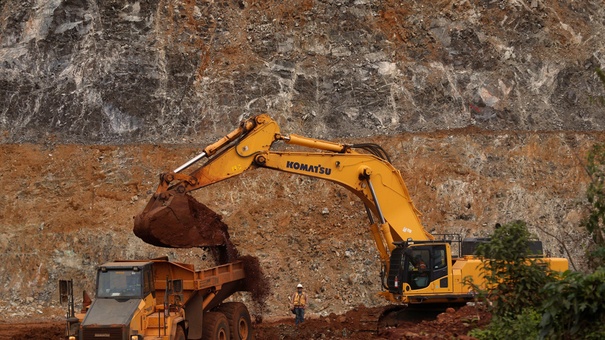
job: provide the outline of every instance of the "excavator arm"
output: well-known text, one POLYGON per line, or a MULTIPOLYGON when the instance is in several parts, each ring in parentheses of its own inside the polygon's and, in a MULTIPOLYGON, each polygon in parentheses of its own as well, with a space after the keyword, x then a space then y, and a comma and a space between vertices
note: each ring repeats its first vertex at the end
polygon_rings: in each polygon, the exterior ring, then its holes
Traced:
MULTIPOLYGON (((370 230, 380 254, 383 265, 388 269, 390 252, 395 248, 394 242, 412 239, 418 241, 434 239, 421 224, 418 213, 411 200, 400 172, 391 165, 381 148, 372 144, 348 145, 313 139, 292 134, 282 135, 276 122, 266 115, 260 115, 243 122, 239 127, 217 142, 205 148, 203 152, 172 172, 161 174, 158 188, 142 213, 135 217, 134 233, 147 242, 155 245, 173 247, 191 247, 192 228, 201 222, 199 210, 188 193, 259 167, 318 178, 339 184, 354 193, 364 202, 370 221, 370 230), (271 147, 276 141, 314 149, 310 152, 273 151, 271 147), (181 172, 202 159, 207 158, 205 163, 188 175, 181 172)), ((197 236, 196 246, 221 245, 221 236, 208 235, 197 236)))

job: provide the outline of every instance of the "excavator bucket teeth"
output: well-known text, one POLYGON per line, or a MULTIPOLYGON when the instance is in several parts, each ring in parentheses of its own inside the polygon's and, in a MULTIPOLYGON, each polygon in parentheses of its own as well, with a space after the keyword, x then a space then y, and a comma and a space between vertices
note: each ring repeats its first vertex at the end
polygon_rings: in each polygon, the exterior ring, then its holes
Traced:
POLYGON ((210 247, 226 245, 228 238, 227 225, 222 222, 220 216, 188 194, 181 194, 173 192, 168 192, 166 201, 156 198, 152 199, 142 213, 135 217, 133 233, 145 242, 152 245, 162 247, 175 248, 210 247))

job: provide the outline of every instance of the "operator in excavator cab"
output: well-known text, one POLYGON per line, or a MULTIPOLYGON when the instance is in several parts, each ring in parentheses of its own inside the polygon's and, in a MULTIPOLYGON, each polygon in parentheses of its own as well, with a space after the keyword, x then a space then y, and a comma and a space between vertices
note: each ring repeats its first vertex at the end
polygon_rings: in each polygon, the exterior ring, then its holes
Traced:
POLYGON ((416 254, 413 259, 412 264, 414 268, 413 273, 414 277, 413 280, 413 284, 414 288, 425 288, 428 284, 428 275, 427 266, 423 259, 421 254, 416 254))
POLYGON ((417 254, 414 259, 414 260, 413 264, 417 271, 425 271, 427 267, 420 254, 417 254))

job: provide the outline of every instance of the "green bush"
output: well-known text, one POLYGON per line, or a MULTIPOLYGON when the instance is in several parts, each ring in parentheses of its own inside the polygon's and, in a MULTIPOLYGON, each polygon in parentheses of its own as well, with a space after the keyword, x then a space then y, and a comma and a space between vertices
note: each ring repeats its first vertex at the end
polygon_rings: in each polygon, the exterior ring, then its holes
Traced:
POLYGON ((528 308, 523 310, 520 314, 513 317, 494 317, 486 329, 475 329, 468 333, 469 335, 481 340, 494 340, 525 339, 536 339, 538 336, 538 328, 541 318, 541 314, 532 308, 528 308))
POLYGON ((540 325, 540 338, 555 339, 605 339, 605 268, 600 268, 591 274, 585 274, 567 271, 562 280, 550 283, 545 286, 543 293, 547 298, 542 309, 543 313, 540 325))
POLYGON ((538 259, 531 257, 529 242, 532 238, 525 223, 521 221, 516 221, 496 229, 489 242, 479 246, 476 254, 484 259, 481 269, 487 284, 487 289, 478 289, 481 297, 488 300, 493 315, 500 318, 513 319, 525 309, 529 307, 536 308, 541 305, 543 298, 539 293, 545 284, 554 280, 554 276, 545 264, 541 264, 538 259))
MULTIPOLYGON (((484 298, 490 307, 493 315, 491 323, 483 330, 474 330, 469 334, 480 339, 605 339, 605 144, 595 144, 588 154, 586 170, 591 180, 586 192, 588 204, 588 216, 581 222, 591 236, 593 243, 587 253, 590 267, 597 269, 589 274, 567 271, 559 280, 530 256, 527 244, 530 237, 524 222, 515 222, 496 230, 490 242, 479 248, 478 254, 487 260, 481 268, 489 287, 484 290, 478 290, 480 298, 484 298)), ((600 71, 599 75, 605 85, 605 75, 600 71)))
POLYGON ((590 182, 586 192, 586 196, 589 203, 587 218, 583 220, 582 224, 590 234, 593 241, 593 245, 587 254, 592 268, 596 268, 605 265, 605 145, 596 143, 588 153, 586 170, 590 178, 590 182))
MULTIPOLYGON (((590 234, 593 242, 587 253, 590 268, 597 268, 593 273, 586 274, 568 271, 563 276, 561 280, 546 284, 541 293, 545 298, 543 306, 539 309, 542 313, 539 336, 542 339, 605 339, 605 267, 605 203, 605 144, 595 144, 588 153, 586 170, 590 180, 586 193, 588 204, 588 216, 583 220, 582 224, 590 234)), ((605 85, 605 74, 599 71, 599 76, 605 85)))

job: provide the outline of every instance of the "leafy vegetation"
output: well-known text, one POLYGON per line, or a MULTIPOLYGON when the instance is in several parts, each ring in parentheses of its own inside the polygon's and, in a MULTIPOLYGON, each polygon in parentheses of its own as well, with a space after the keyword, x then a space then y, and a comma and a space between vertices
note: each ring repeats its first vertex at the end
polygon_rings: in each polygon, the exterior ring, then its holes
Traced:
POLYGON ((591 180, 587 189, 586 195, 589 205, 588 217, 584 220, 582 224, 587 230, 591 236, 593 241, 593 245, 589 251, 588 255, 589 263, 592 268, 602 267, 605 263, 605 145, 601 144, 595 144, 588 154, 587 161, 586 170, 591 180))
POLYGON ((554 281, 554 277, 545 265, 538 263, 530 250, 529 243, 532 238, 525 223, 521 221, 516 221, 496 229, 489 242, 479 246, 476 253, 479 256, 485 258, 481 269, 487 284, 487 288, 475 287, 482 297, 488 300, 495 317, 512 318, 520 314, 528 307, 537 308, 542 302, 542 298, 539 293, 546 283, 554 281))
MULTIPOLYGON (((588 153, 586 170, 591 180, 585 193, 589 204, 588 211, 588 216, 583 220, 582 224, 591 236, 593 243, 587 254, 590 268, 596 269, 592 273, 566 272, 561 280, 547 284, 542 291, 545 301, 541 308, 542 318, 540 325, 540 338, 555 339, 605 339, 605 192, 605 145, 596 143, 588 153)), ((605 85, 605 75, 599 72, 599 74, 605 85)))
POLYGON ((517 221, 502 226, 496 229, 489 242, 479 246, 475 254, 485 259, 481 268, 486 282, 486 287, 479 287, 469 282, 478 293, 478 297, 489 307, 492 313, 492 321, 486 329, 472 331, 470 335, 482 339, 529 339, 538 337, 541 318, 539 308, 543 302, 541 291, 546 284, 554 281, 555 277, 547 267, 539 263, 532 253, 529 245, 532 238, 524 221, 517 221))
POLYGON ((510 317, 503 317, 493 318, 487 329, 474 329, 468 334, 479 339, 499 340, 520 339, 535 339, 539 336, 538 326, 541 320, 541 314, 532 308, 527 308, 522 311, 521 314, 510 317))
POLYGON ((541 309, 542 313, 542 319, 540 325, 540 338, 557 339, 605 339, 605 268, 600 268, 593 273, 585 274, 577 272, 566 272, 563 280, 547 284, 542 293, 547 297, 541 309))

